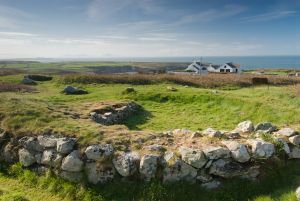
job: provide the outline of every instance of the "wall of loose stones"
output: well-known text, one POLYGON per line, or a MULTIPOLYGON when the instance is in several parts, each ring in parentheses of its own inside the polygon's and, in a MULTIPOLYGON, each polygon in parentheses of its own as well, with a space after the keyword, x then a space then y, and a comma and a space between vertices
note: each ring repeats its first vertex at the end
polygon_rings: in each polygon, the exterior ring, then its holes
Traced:
MULTIPOLYGON (((36 136, 38 137, 26 136, 18 139, 2 130, 0 136, 1 156, 1 160, 11 164, 19 162, 26 168, 30 168, 39 174, 43 174, 47 171, 52 171, 57 175, 67 180, 74 182, 79 182, 86 177, 89 182, 93 184, 103 183, 124 178, 132 180, 140 180, 149 181, 155 179, 164 182, 175 182, 179 181, 196 182, 207 188, 217 188, 220 184, 220 179, 229 179, 235 177, 254 179, 259 175, 260 171, 259 164, 256 159, 260 159, 271 160, 271 158, 276 157, 276 146, 287 155, 290 159, 300 158, 300 137, 299 133, 289 128, 278 129, 270 123, 263 123, 254 127, 251 121, 246 121, 239 124, 231 133, 235 133, 235 139, 230 139, 222 140, 220 146, 207 147, 201 150, 182 146, 177 150, 173 151, 160 145, 151 145, 143 148, 143 154, 137 151, 123 152, 116 152, 112 144, 101 144, 91 145, 84 148, 78 146, 76 138, 48 136, 36 136), (263 140, 259 135, 245 141, 238 140, 239 133, 271 133, 272 138, 271 142, 263 140)), ((181 133, 189 135, 193 138, 205 135, 212 137, 220 137, 223 133, 210 128, 200 133, 194 133, 185 129, 177 129, 168 133, 171 135, 181 133)))

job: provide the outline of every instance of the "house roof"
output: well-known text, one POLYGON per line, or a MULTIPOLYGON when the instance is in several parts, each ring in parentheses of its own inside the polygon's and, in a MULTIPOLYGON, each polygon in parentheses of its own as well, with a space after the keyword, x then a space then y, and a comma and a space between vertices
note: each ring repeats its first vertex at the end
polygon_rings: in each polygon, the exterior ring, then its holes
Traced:
POLYGON ((241 67, 237 64, 235 64, 231 62, 225 64, 227 64, 227 65, 233 68, 238 68, 241 67))

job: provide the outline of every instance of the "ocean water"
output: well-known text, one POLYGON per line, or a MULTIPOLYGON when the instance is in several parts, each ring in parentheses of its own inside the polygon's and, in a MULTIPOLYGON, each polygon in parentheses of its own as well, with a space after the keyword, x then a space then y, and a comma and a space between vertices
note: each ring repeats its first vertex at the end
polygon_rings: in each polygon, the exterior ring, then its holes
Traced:
MULTIPOLYGON (((240 64, 243 69, 271 68, 280 68, 285 69, 283 68, 294 69, 300 69, 300 55, 298 56, 212 56, 202 57, 202 61, 207 63, 220 64, 231 62, 240 64)), ((119 57, 117 58, 111 57, 107 58, 79 58, 57 59, 36 59, 39 61, 44 62, 67 61, 122 61, 129 62, 127 61, 149 62, 183 62, 192 63, 195 58, 200 60, 201 57, 141 57, 137 58, 119 57)))
MULTIPOLYGON (((240 64, 243 69, 269 68, 279 68, 300 69, 300 56, 233 56, 223 57, 212 56, 208 57, 202 57, 202 61, 205 62, 217 64, 221 64, 229 62, 237 63, 240 64)), ((136 58, 126 59, 124 60, 131 61, 137 61, 168 62, 191 62, 196 58, 200 60, 200 57, 162 57, 160 58, 136 58)), ((122 60, 120 57, 118 60, 122 60)))

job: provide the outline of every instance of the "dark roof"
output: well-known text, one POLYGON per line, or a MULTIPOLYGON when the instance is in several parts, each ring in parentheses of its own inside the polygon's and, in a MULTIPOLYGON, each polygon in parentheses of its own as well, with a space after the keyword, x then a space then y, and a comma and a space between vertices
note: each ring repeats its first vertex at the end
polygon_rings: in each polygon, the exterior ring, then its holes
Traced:
POLYGON ((220 68, 220 65, 211 65, 211 68, 212 66, 215 70, 216 69, 220 68))
POLYGON ((239 68, 239 65, 237 64, 235 64, 231 62, 225 64, 227 64, 227 65, 233 68, 239 68))

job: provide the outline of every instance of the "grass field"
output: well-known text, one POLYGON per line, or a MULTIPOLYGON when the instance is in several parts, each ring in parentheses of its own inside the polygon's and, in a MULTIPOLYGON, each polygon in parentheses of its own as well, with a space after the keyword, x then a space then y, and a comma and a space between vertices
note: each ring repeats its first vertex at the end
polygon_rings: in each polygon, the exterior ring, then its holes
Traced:
MULTIPOLYGON (((18 74, 0 76, 0 117, 1 127, 6 129, 17 135, 39 134, 50 132, 56 134, 64 134, 78 137, 81 144, 117 141, 132 141, 147 133, 159 132, 179 128, 187 128, 193 130, 201 130, 211 127, 218 129, 232 130, 239 122, 249 119, 255 123, 270 121, 281 127, 287 126, 300 130, 300 85, 289 83, 276 77, 271 86, 234 85, 234 83, 240 83, 240 79, 226 80, 219 80, 219 85, 212 88, 210 84, 205 87, 201 84, 215 82, 208 76, 206 81, 190 80, 186 78, 189 82, 180 84, 177 80, 161 79, 157 82, 145 83, 135 83, 127 77, 121 82, 116 81, 110 82, 103 81, 101 76, 91 79, 87 82, 78 80, 75 75, 64 77, 55 74, 53 81, 40 82, 35 86, 26 87, 19 85, 24 75, 19 71, 18 74), (134 101, 143 107, 136 115, 125 121, 124 125, 104 126, 97 124, 86 118, 93 104, 103 101, 115 102, 128 101, 134 101), (66 85, 72 85, 86 89, 89 93, 85 95, 66 95, 61 93, 66 85), (127 87, 134 87, 136 93, 123 93, 127 87), (178 91, 171 91, 167 89, 168 85, 174 87, 178 91), (187 86, 191 82, 199 83, 187 86), (77 114, 82 118, 73 118, 77 114)), ((238 180, 223 181, 224 185, 220 190, 209 191, 202 188, 197 184, 178 183, 171 185, 164 185, 159 182, 145 183, 119 182, 96 186, 90 186, 86 184, 72 184, 50 175, 39 177, 28 170, 24 171, 17 164, 8 171, 2 169, 0 176, 0 200, 78 200, 151 201, 176 200, 207 201, 296 201, 295 190, 300 183, 299 161, 291 161, 288 166, 281 164, 266 165, 266 173, 258 181, 238 180)))
MULTIPOLYGON (((59 77, 55 77, 54 81, 42 82, 33 87, 38 91, 33 93, 11 92, 2 92, 0 99, 0 112, 4 117, 2 123, 3 127, 17 134, 32 133, 39 134, 49 129, 60 133, 79 136, 83 141, 91 141, 104 140, 105 135, 98 135, 101 129, 112 129, 115 127, 104 127, 94 123, 87 119, 73 119, 71 114, 79 114, 84 117, 89 114, 89 105, 103 101, 116 101, 133 100, 142 106, 143 110, 138 113, 133 117, 124 122, 126 127, 121 128, 135 131, 164 131, 179 128, 186 128, 194 130, 201 130, 211 127, 229 130, 234 129, 235 125, 241 121, 249 119, 256 123, 266 121, 270 121, 280 126, 290 126, 298 129, 300 125, 300 100, 297 94, 294 86, 271 86, 251 87, 239 88, 231 90, 221 89, 207 89, 183 86, 170 83, 166 83, 146 85, 134 85, 136 93, 128 94, 122 93, 126 88, 133 85, 124 84, 73 84, 89 91, 88 95, 65 95, 61 92, 66 85, 61 82, 59 77), (166 86, 172 86, 176 88, 176 92, 168 91, 166 86)), ((22 75, 0 76, 0 82, 13 83, 17 83, 22 79, 22 75)))

